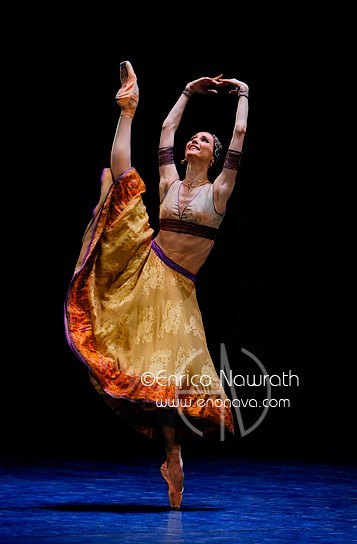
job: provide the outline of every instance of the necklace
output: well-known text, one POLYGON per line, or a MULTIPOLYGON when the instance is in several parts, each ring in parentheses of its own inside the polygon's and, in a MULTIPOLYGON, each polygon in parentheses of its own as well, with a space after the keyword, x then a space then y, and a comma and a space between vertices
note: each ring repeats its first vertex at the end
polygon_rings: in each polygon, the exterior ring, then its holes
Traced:
POLYGON ((193 183, 189 180, 184 180, 183 183, 186 186, 190 189, 193 188, 203 185, 210 181, 206 179, 206 180, 203 181, 194 185, 191 184, 193 183))

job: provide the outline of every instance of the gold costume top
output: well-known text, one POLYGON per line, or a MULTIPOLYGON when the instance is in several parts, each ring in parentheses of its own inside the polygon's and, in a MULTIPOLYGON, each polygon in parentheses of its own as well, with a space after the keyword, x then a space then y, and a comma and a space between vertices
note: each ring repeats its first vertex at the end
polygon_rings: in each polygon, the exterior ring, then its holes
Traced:
POLYGON ((208 226, 217 230, 225 214, 221 214, 216 211, 214 203, 214 184, 210 182, 203 184, 200 189, 185 206, 181 211, 179 208, 179 200, 181 188, 184 182, 177 179, 171 183, 160 203, 160 219, 165 218, 172 218, 187 222, 208 226))
POLYGON ((160 233, 155 240, 170 258, 186 268, 191 272, 196 274, 212 249, 217 232, 225 214, 220 214, 216 209, 214 203, 214 184, 209 182, 203 185, 199 190, 184 207, 180 210, 180 193, 183 181, 175 180, 170 185, 160 203, 160 233))

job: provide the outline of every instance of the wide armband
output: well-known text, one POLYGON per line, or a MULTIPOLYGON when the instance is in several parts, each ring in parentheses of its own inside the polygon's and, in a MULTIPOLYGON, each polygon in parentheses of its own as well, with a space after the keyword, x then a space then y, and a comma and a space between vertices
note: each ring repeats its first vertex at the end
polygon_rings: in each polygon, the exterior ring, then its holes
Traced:
POLYGON ((240 165, 242 153, 241 151, 237 151, 230 149, 228 149, 224 163, 223 168, 231 169, 232 170, 238 170, 238 169, 240 165))
POLYGON ((158 149, 158 159, 159 167, 166 165, 173 164, 174 164, 173 147, 163 147, 158 149))

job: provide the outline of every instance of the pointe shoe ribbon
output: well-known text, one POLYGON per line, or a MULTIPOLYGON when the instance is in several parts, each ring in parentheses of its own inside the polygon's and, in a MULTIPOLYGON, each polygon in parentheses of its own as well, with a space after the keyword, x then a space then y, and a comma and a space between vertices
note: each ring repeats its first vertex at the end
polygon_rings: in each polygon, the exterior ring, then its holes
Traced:
POLYGON ((133 117, 138 104, 139 98, 139 91, 137 83, 137 78, 130 62, 129 61, 125 61, 120 64, 120 71, 121 87, 117 93, 115 99, 122 109, 124 114, 128 115, 133 117))
MULTIPOLYGON (((171 508, 176 510, 180 509, 181 504, 182 500, 182 495, 184 491, 183 485, 181 491, 177 491, 172 481, 168 471, 167 463, 166 461, 160 466, 160 471, 163 477, 168 485, 168 491, 169 501, 171 508)), ((182 461, 180 464, 180 469, 182 472, 182 461)))

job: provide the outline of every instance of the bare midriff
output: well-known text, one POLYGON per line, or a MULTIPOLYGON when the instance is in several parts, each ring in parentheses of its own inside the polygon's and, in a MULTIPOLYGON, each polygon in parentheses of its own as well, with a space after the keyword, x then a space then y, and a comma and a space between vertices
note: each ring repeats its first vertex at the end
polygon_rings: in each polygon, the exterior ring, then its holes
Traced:
POLYGON ((185 268, 191 273, 196 274, 199 270, 207 258, 214 244, 213 240, 189 234, 179 233, 171 231, 160 230, 155 239, 156 242, 171 260, 185 268))

